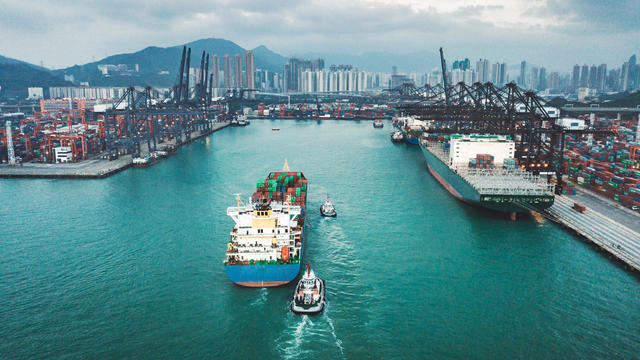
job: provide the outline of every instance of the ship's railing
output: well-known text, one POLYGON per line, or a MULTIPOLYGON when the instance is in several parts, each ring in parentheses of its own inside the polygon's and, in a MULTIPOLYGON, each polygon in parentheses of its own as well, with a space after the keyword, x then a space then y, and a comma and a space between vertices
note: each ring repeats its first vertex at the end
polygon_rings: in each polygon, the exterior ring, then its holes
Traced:
POLYGON ((422 139, 421 140, 422 144, 434 155, 440 159, 443 163, 448 165, 449 163, 449 151, 442 149, 442 144, 444 143, 432 141, 426 141, 422 139))
POLYGON ((539 176, 523 170, 519 168, 513 169, 498 168, 494 169, 475 169, 462 166, 455 167, 456 172, 481 194, 508 195, 529 195, 533 196, 540 195, 553 195, 555 185, 546 183, 546 181, 539 176))

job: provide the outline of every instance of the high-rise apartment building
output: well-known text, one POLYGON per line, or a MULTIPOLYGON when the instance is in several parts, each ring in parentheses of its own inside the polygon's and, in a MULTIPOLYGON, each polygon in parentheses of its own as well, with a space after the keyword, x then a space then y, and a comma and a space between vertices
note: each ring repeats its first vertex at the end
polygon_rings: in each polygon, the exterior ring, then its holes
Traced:
POLYGON ((254 84, 254 54, 250 51, 245 51, 245 87, 251 89, 253 89, 255 85, 254 84))
POLYGON ((571 86, 573 89, 577 89, 579 87, 580 83, 580 66, 576 64, 575 66, 574 64, 571 81, 571 86))
POLYGON ((603 63, 599 67, 598 65, 597 71, 596 84, 595 88, 599 90, 605 90, 607 71, 607 65, 603 63))
POLYGON ((324 59, 307 60, 291 57, 287 63, 283 67, 283 91, 287 92, 292 91, 304 91, 301 86, 301 75, 302 71, 307 70, 316 71, 324 69, 324 59))
POLYGON ((229 55, 225 54, 223 58, 224 83, 224 87, 227 88, 231 88, 233 87, 232 82, 232 75, 231 60, 229 55))
POLYGON ((581 69, 580 80, 580 86, 582 87, 586 87, 588 86, 589 78, 589 66, 586 64, 584 64, 581 69))
POLYGON ((233 87, 237 88, 241 88, 243 87, 242 80, 242 56, 239 54, 235 54, 233 60, 233 87))
POLYGON ((543 90, 548 88, 547 79, 546 68, 542 66, 539 70, 537 85, 536 89, 543 90))
POLYGON ((220 86, 220 69, 219 58, 217 54, 213 54, 212 58, 211 59, 212 64, 211 73, 212 77, 211 78, 211 87, 214 88, 219 88, 220 86))
POLYGON ((484 83, 488 81, 490 81, 490 75, 489 60, 485 59, 480 59, 476 64, 477 81, 484 83))

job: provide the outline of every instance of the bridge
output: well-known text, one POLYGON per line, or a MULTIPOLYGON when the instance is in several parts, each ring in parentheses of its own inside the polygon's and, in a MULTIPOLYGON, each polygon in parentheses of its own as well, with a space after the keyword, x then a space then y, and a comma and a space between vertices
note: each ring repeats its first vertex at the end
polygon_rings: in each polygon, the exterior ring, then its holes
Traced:
POLYGON ((634 107, 602 107, 598 106, 582 107, 565 106, 561 108, 563 114, 598 114, 602 115, 609 114, 640 115, 640 105, 634 107))

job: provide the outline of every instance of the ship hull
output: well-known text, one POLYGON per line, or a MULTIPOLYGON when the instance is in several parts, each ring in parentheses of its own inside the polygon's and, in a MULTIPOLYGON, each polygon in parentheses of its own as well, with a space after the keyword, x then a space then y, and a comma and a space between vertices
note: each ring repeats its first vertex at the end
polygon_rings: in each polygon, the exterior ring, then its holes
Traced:
POLYGON ((292 281, 298 276, 300 269, 300 264, 287 264, 275 265, 229 265, 225 266, 225 271, 230 280, 239 285, 249 287, 272 287, 284 285, 292 281))
POLYGON ((429 171, 443 187, 457 199, 471 205, 480 207, 495 211, 503 212, 516 213, 528 212, 532 210, 540 211, 553 205, 554 195, 539 196, 517 195, 499 195, 481 194, 475 189, 464 179, 445 164, 436 156, 422 146, 420 146, 425 157, 429 171))
POLYGON ((400 128, 400 130, 406 143, 414 145, 419 145, 419 143, 418 138, 411 137, 403 128, 400 128))

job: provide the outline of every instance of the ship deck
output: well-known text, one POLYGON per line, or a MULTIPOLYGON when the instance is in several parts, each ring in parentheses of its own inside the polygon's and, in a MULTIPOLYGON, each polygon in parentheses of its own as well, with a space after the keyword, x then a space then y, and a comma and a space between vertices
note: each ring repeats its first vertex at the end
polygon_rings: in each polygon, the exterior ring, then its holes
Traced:
POLYGON ((460 165, 449 165, 449 151, 442 150, 442 143, 429 141, 425 148, 471 185, 481 195, 501 195, 524 196, 553 196, 554 192, 554 185, 546 183, 546 181, 539 176, 523 170, 519 168, 513 169, 500 168, 490 169, 475 169, 460 165))

